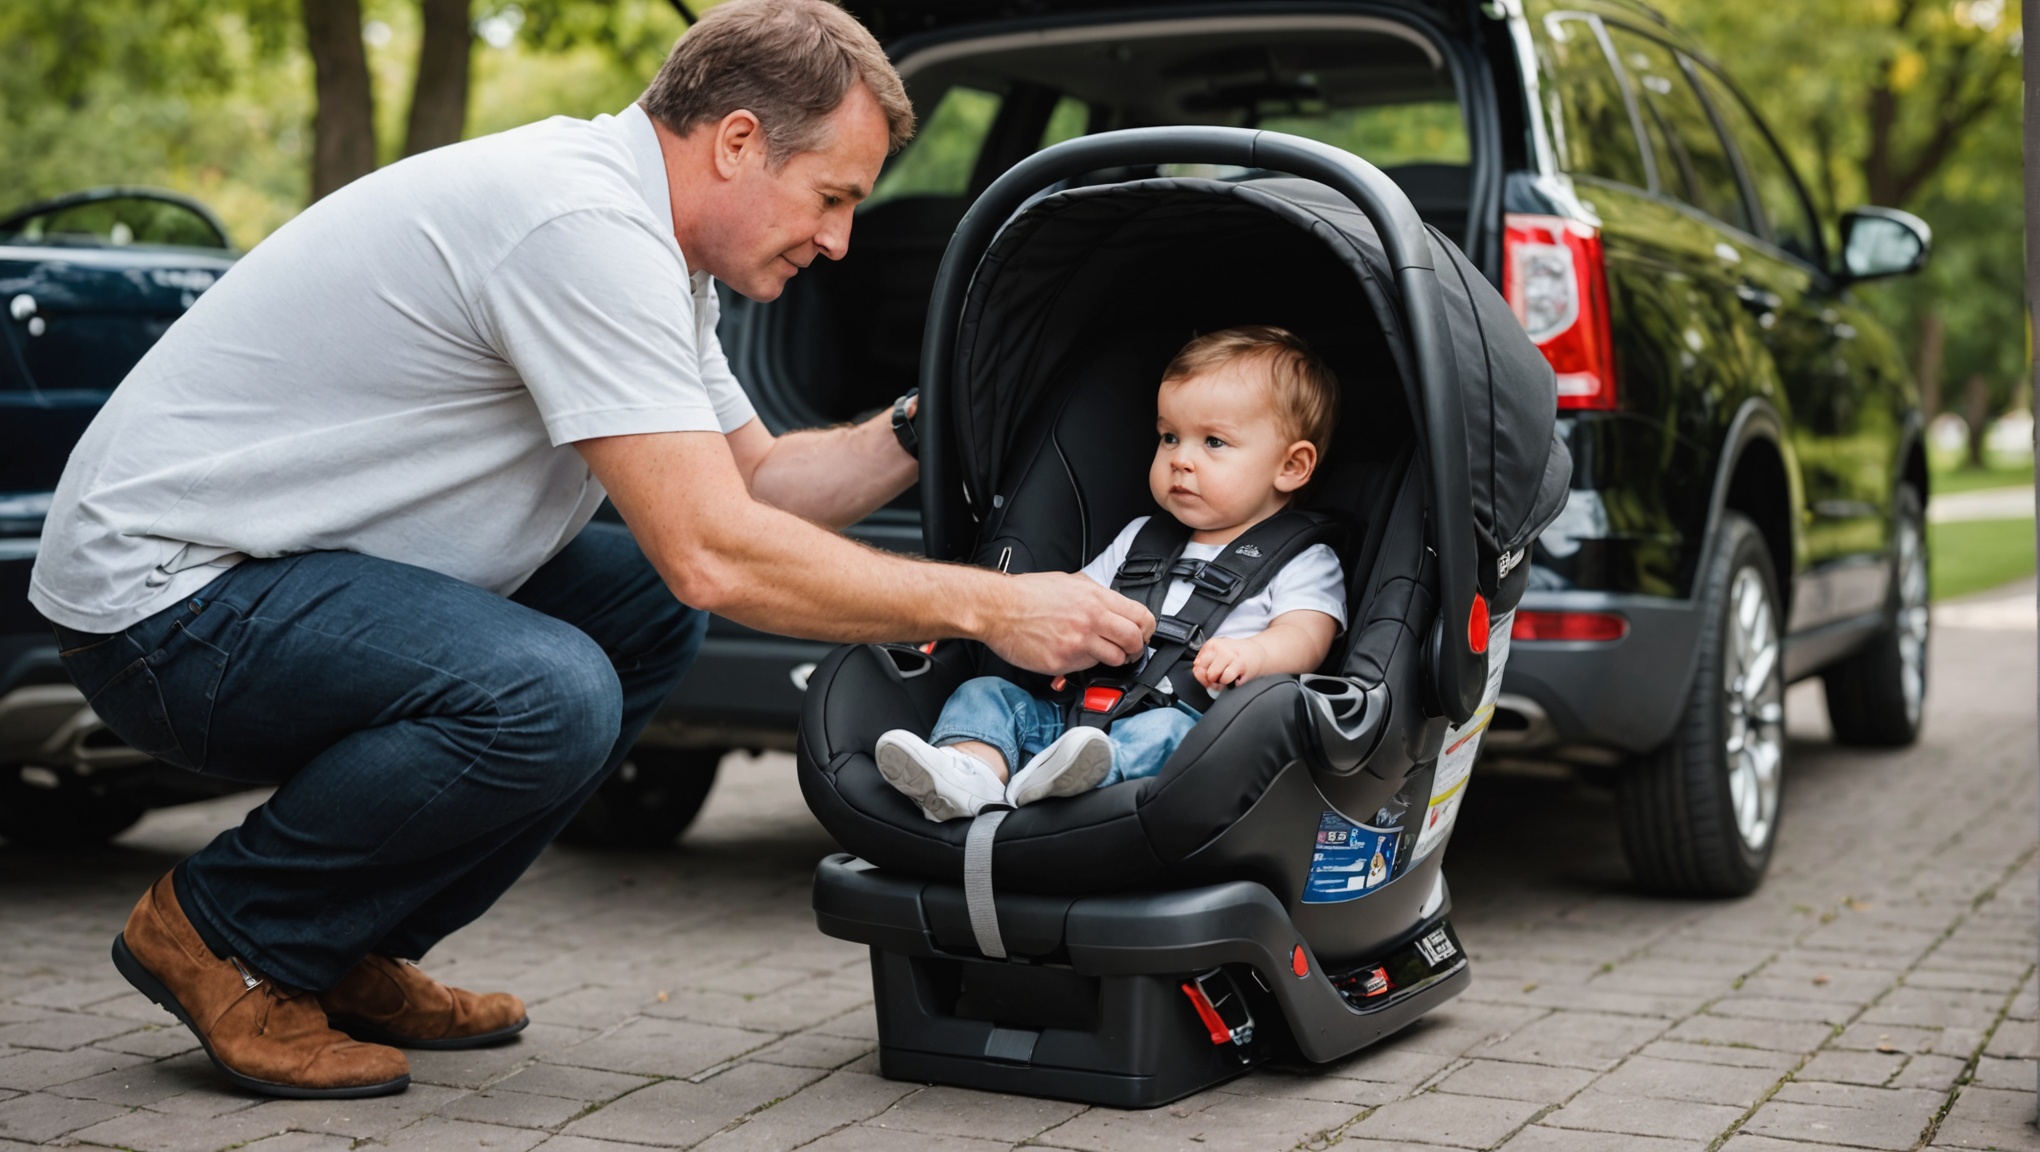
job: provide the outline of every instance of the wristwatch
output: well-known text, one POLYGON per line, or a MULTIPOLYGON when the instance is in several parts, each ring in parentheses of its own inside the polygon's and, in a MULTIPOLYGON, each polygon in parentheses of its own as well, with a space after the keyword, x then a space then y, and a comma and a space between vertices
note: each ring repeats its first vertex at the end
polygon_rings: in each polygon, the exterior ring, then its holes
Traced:
POLYGON ((891 420, 892 429, 900 445, 909 455, 918 459, 920 444, 918 433, 909 411, 910 407, 918 410, 918 405, 914 403, 918 394, 918 388, 912 388, 898 399, 892 409, 891 420))

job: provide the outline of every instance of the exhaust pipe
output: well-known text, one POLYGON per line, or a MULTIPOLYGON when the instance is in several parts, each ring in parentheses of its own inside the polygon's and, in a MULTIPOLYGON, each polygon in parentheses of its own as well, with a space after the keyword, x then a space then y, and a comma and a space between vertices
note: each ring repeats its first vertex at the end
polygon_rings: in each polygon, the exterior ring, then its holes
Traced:
POLYGON ((18 763, 70 770, 83 777, 97 770, 127 767, 148 763, 151 757, 128 746, 106 727, 75 687, 69 684, 42 684, 21 686, 0 697, 0 763, 18 763))

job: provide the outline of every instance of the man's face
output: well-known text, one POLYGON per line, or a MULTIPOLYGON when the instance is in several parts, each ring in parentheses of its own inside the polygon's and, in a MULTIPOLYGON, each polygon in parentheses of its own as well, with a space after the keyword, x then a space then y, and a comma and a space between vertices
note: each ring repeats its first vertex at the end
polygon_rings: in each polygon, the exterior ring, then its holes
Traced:
POLYGON ((754 133, 734 147, 725 142, 715 157, 726 181, 713 224, 699 242, 706 250, 686 255, 747 298, 763 302, 778 298, 788 280, 818 257, 840 260, 847 254, 854 208, 869 193, 887 154, 890 131, 881 107, 864 85, 856 84, 828 119, 828 128, 820 149, 796 153, 775 168, 768 160, 762 135, 754 133))

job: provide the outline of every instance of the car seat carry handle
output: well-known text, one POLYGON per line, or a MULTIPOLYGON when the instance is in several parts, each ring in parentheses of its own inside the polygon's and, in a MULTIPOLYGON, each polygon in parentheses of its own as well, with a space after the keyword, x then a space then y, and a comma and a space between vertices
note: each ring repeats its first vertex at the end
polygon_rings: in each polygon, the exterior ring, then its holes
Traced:
POLYGON ((1485 605, 1477 594, 1477 564, 1463 405, 1449 367, 1442 295, 1436 275, 1430 233, 1404 192, 1376 166, 1348 152, 1284 133, 1213 126, 1169 126, 1104 132, 1067 141, 1036 153, 1003 174, 968 209, 946 248, 933 288, 920 363, 921 486, 926 554, 941 559, 960 557, 971 542, 971 514, 953 443, 951 379, 961 318, 970 281, 1002 227, 1038 192, 1071 177, 1104 168, 1163 163, 1206 163, 1285 172, 1325 184, 1345 197, 1374 224, 1392 268, 1402 302, 1423 405, 1426 466, 1440 575, 1444 640, 1431 672, 1439 707, 1455 724, 1468 720, 1478 706, 1487 679, 1485 605))

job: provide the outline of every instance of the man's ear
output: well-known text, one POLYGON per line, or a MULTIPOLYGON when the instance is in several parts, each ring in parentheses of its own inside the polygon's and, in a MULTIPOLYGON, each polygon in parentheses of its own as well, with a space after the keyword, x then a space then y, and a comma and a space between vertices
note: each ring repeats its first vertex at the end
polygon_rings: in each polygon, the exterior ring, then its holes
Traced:
POLYGON ((738 109, 726 115, 716 127, 714 141, 714 158, 719 175, 725 179, 733 179, 743 167, 747 154, 762 154, 765 149, 765 139, 759 119, 750 110, 738 109))
POLYGON ((1318 452, 1316 446, 1308 440, 1297 440, 1288 447, 1275 480, 1275 489, 1286 494, 1296 492, 1305 486, 1311 478, 1318 462, 1318 452))

